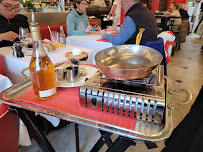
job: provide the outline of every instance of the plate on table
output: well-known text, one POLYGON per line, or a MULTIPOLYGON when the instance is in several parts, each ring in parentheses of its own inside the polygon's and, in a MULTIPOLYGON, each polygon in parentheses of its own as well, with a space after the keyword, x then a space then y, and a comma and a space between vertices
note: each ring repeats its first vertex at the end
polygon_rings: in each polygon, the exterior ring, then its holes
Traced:
POLYGON ((87 32, 87 34, 100 34, 100 32, 98 31, 91 31, 87 32))
POLYGON ((67 82, 66 80, 60 81, 57 80, 57 87, 76 87, 80 86, 85 83, 86 78, 89 78, 98 71, 98 69, 92 66, 88 65, 79 65, 79 69, 80 68, 86 72, 87 74, 78 81, 73 83, 67 82))
POLYGON ((52 53, 59 52, 61 50, 57 49, 56 50, 48 52, 46 50, 46 54, 51 54, 52 53))

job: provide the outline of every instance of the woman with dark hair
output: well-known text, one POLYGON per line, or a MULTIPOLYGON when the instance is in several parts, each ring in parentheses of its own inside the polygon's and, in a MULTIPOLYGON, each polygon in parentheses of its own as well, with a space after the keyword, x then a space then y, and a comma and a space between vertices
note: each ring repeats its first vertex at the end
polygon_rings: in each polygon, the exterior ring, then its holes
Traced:
POLYGON ((89 24, 88 19, 85 13, 86 9, 88 6, 87 1, 85 0, 76 0, 74 3, 74 9, 73 7, 69 9, 67 18, 66 22, 67 26, 67 30, 68 36, 75 35, 84 35, 88 32, 92 30, 93 31, 97 30, 98 31, 102 30, 101 29, 98 25, 97 28, 94 28, 90 25, 89 24))

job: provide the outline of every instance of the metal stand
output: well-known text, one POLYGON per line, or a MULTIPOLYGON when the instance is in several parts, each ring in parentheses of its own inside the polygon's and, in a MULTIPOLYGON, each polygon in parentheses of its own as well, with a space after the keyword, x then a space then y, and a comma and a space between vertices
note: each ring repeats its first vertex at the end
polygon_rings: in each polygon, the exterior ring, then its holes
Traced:
POLYGON ((106 143, 109 148, 113 142, 112 141, 110 137, 112 134, 112 133, 107 132, 99 130, 101 134, 101 137, 100 138, 91 150, 91 152, 95 152, 100 150, 102 146, 106 143))
POLYGON ((118 136, 116 140, 111 145, 107 150, 106 152, 123 152, 131 145, 135 146, 136 144, 136 142, 128 138, 122 137, 123 136, 118 136))
MULTIPOLYGON (((91 150, 90 152, 97 152, 101 149, 104 144, 107 144, 108 147, 107 152, 123 152, 131 145, 135 146, 136 144, 137 143, 133 140, 125 137, 119 136, 117 138, 113 143, 111 139, 112 138, 110 138, 113 133, 111 133, 99 130, 101 134, 101 137, 100 138, 95 145, 91 150)), ((154 143, 146 143, 145 141, 145 145, 146 145, 148 149, 158 148, 158 146, 154 143)))
POLYGON ((146 143, 145 141, 145 144, 149 150, 150 149, 158 148, 158 146, 154 143, 146 143))
POLYGON ((122 152, 124 151, 131 145, 135 146, 136 144, 136 142, 130 139, 120 136, 118 136, 116 140, 113 143, 112 141, 110 137, 111 137, 112 133, 107 132, 99 130, 102 136, 100 138, 95 145, 91 150, 91 152, 96 152, 100 150, 104 144, 107 144, 108 147, 107 152, 122 152))
MULTIPOLYGON (((44 134, 41 130, 31 119, 29 115, 29 111, 23 109, 17 108, 13 108, 16 109, 18 111, 18 115, 23 122, 26 126, 30 134, 36 141, 43 152, 55 152, 54 148, 53 148, 48 140, 44 134)), ((101 149, 104 144, 107 144, 108 147, 107 152, 122 152, 124 151, 131 145, 135 146, 136 144, 137 143, 133 140, 125 137, 119 136, 117 138, 113 143, 110 137, 114 133, 111 133, 99 130, 102 136, 100 138, 95 145, 91 150, 91 152, 97 152, 101 149)), ((79 145, 79 128, 78 124, 75 123, 75 129, 76 147, 76 152, 80 152, 79 145)), ((145 143, 148 149, 157 148, 157 145, 154 143, 145 143)))
POLYGON ((18 113, 18 114, 20 118, 26 126, 29 132, 34 138, 43 152, 55 152, 55 151, 44 134, 36 125, 30 118, 26 110, 21 109, 17 109, 18 113))

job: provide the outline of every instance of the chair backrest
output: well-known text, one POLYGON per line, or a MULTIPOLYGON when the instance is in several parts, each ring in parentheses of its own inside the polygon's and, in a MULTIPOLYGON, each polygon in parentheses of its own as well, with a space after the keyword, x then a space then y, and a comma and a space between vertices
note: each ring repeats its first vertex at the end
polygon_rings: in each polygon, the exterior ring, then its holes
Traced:
POLYGON ((159 37, 161 38, 159 38, 155 41, 148 41, 143 45, 146 46, 150 47, 158 51, 162 54, 163 58, 162 63, 161 61, 161 65, 164 65, 164 74, 167 75, 166 62, 166 57, 164 47, 164 42, 163 38, 159 37))
MULTIPOLYGON (((52 40, 50 38, 50 34, 49 30, 47 26, 43 26, 45 27, 40 27, 40 31, 42 39, 42 40, 46 38, 47 39, 52 40)), ((63 25, 54 25, 50 26, 51 31, 58 31, 60 34, 60 26, 63 26, 64 32, 66 35, 67 37, 67 31, 66 24, 61 24, 63 25)))
POLYGON ((6 75, 6 73, 4 68, 4 64, 2 58, 2 56, 0 56, 0 74, 4 75, 5 77, 6 75))
POLYGON ((0 151, 5 152, 17 152, 18 150, 19 132, 19 118, 17 114, 15 113, 8 112, 8 108, 9 106, 3 103, 1 104, 0 105, 0 151))
POLYGON ((89 22, 89 24, 93 26, 94 25, 99 25, 99 22, 89 22))

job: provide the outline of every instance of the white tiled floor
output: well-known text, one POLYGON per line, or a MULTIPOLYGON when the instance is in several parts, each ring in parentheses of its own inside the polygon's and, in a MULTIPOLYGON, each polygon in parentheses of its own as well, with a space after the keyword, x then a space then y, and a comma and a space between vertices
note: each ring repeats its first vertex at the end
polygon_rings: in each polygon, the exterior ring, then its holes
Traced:
MULTIPOLYGON (((173 85, 174 89, 183 88, 190 90, 193 94, 193 98, 191 103, 187 105, 178 107, 173 113, 173 117, 174 129, 178 125, 189 111, 191 106, 194 102, 203 84, 203 50, 201 50, 203 43, 203 39, 196 35, 188 36, 186 42, 181 44, 181 50, 175 52, 174 57, 173 55, 172 60, 168 65, 168 77, 173 80, 173 85), (182 80, 179 84, 177 80, 182 80)), ((61 129, 53 131, 47 136, 56 151, 57 152, 75 152, 75 146, 74 127, 73 123, 61 129)), ((80 152, 88 152, 100 137, 100 135, 97 129, 92 128, 80 125, 79 131, 80 133, 80 152)), ((163 148, 165 146, 163 141, 158 143, 157 142, 158 148, 148 150, 144 143, 141 141, 137 141, 137 146, 131 146, 125 151, 130 152, 160 152, 163 148)), ((25 147, 20 146, 19 152, 41 152, 40 148, 37 145, 35 141, 33 141, 31 146, 25 147)), ((184 100, 184 95, 179 94, 173 97, 173 101, 180 102, 184 100)), ((105 144, 100 151, 101 152, 105 151, 107 148, 105 144)), ((113 140, 118 136, 113 134, 112 138, 113 140)))

